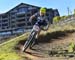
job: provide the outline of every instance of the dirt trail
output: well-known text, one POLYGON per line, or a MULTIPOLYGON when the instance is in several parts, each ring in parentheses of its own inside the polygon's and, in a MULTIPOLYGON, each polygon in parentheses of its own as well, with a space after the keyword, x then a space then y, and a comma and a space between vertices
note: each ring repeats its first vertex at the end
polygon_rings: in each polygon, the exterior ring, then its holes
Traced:
MULTIPOLYGON (((53 56, 50 55, 50 51, 53 50, 59 50, 59 48, 62 48, 62 50, 66 50, 67 49, 67 45, 72 41, 75 42, 75 31, 74 30, 72 31, 68 31, 70 30, 64 32, 60 31, 49 33, 45 36, 43 36, 41 35, 38 39, 39 44, 34 46, 33 49, 33 50, 28 49, 27 52, 21 53, 19 54, 23 57, 26 57, 28 59, 26 60, 31 60, 29 59, 34 60, 74 60, 75 58, 75 57, 70 58, 68 57, 62 57, 64 56, 56 57, 55 55, 53 56)), ((19 45, 20 49, 22 48, 23 44, 24 41, 20 41, 19 45)))

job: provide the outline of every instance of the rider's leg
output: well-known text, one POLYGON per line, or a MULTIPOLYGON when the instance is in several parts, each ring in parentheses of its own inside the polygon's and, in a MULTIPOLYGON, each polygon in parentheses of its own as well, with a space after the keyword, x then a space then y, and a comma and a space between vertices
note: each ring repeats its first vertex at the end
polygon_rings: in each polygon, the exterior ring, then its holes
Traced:
POLYGON ((35 37, 37 40, 40 34, 40 31, 42 30, 38 31, 36 37, 35 37))
POLYGON ((31 50, 32 48, 35 44, 38 44, 38 38, 41 30, 40 30, 35 37, 35 39, 33 43, 30 47, 31 50))
POLYGON ((40 32, 39 30, 35 38, 35 44, 38 44, 38 38, 40 34, 40 33, 41 29, 40 32))

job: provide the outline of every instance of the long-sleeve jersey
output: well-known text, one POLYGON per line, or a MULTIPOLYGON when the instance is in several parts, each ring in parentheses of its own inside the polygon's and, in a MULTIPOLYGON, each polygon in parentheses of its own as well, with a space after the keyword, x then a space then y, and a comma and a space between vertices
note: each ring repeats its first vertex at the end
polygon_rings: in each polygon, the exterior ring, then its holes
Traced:
POLYGON ((46 16, 47 15, 40 16, 40 15, 39 11, 38 13, 35 13, 34 16, 35 18, 36 16, 37 22, 34 24, 39 26, 43 25, 44 26, 48 24, 49 22, 46 16))

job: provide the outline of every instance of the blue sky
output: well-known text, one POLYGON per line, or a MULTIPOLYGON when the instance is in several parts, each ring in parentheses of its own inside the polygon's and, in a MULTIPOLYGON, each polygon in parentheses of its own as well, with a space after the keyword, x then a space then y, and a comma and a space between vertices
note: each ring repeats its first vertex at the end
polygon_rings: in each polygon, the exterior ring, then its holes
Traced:
POLYGON ((56 9, 57 8, 61 16, 62 15, 68 15, 67 7, 69 7, 70 13, 71 14, 73 14, 73 11, 75 7, 75 0, 0 0, 0 13, 4 13, 8 11, 14 7, 21 3, 25 3, 37 6, 51 8, 56 9))

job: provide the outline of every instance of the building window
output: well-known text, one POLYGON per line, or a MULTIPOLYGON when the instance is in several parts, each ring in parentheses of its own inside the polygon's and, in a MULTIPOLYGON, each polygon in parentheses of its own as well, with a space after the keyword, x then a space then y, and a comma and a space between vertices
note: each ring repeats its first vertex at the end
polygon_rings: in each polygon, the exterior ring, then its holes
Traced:
POLYGON ((1 25, 3 26, 8 26, 8 23, 4 24, 1 25))
POLYGON ((17 22, 25 22, 25 19, 18 19, 17 22))
POLYGON ((2 20, 2 22, 8 22, 8 20, 2 20))
POLYGON ((1 24, 1 19, 0 22, 1 24))
POLYGON ((5 27, 2 27, 2 29, 5 29, 5 27))
POLYGON ((11 21, 11 23, 15 23, 15 21, 11 21))
POLYGON ((1 28, 1 23, 0 26, 1 28))
POLYGON ((31 26, 31 23, 29 22, 26 24, 29 26, 31 26))
POLYGON ((15 12, 12 12, 10 13, 12 17, 13 16, 17 13, 15 12))
POLYGON ((17 24, 18 27, 21 27, 25 26, 25 23, 21 23, 23 24, 17 24))
POLYGON ((11 19, 15 19, 15 16, 11 16, 11 19))
POLYGON ((18 9, 18 12, 27 12, 28 10, 28 8, 24 7, 22 7, 18 9))
POLYGON ((28 17, 32 16, 30 15, 32 14, 27 14, 28 17))
POLYGON ((15 25, 12 25, 11 28, 15 28, 15 25))
POLYGON ((18 18, 25 17, 25 14, 21 14, 23 15, 17 15, 18 18))
POLYGON ((8 18, 8 16, 7 15, 3 15, 2 18, 8 18))
POLYGON ((1 15, 0 18, 1 20, 1 15))

